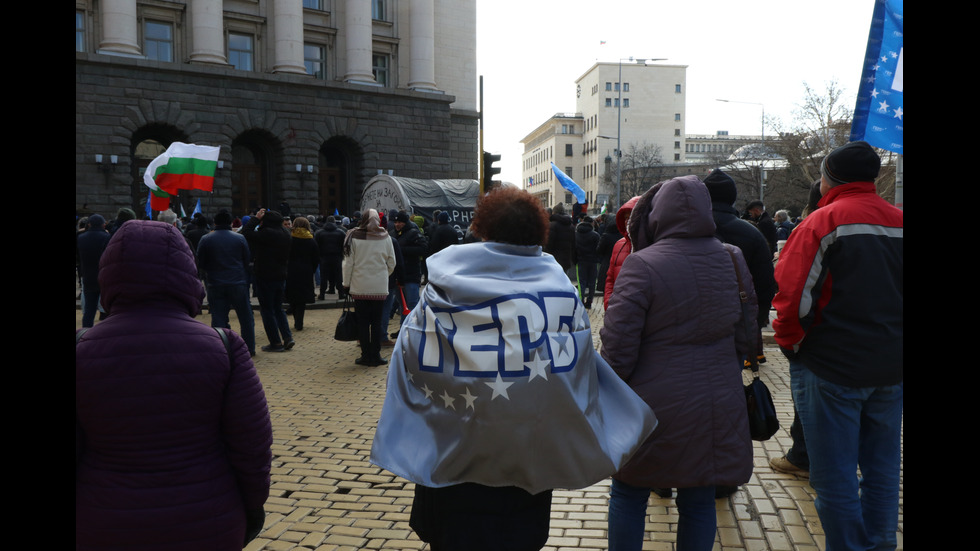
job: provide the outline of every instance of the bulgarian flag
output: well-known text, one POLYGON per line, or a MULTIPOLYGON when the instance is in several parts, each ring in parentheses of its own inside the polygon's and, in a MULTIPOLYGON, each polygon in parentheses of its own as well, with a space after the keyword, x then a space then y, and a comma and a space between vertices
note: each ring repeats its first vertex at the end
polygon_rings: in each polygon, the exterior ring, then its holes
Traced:
POLYGON ((144 182, 152 193, 151 206, 153 210, 161 211, 169 208, 169 198, 182 189, 194 189, 211 192, 220 149, 220 146, 204 146, 175 142, 170 145, 166 151, 151 162, 144 173, 144 182))

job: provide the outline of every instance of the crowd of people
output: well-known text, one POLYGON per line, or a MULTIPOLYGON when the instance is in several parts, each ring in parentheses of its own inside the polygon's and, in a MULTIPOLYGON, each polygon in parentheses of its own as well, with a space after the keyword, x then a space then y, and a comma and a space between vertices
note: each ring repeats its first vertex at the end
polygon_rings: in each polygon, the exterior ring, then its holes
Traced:
POLYGON ((547 542, 552 489, 584 487, 611 476, 608 528, 610 550, 640 550, 650 492, 677 497, 677 550, 711 550, 717 530, 714 500, 734 493, 753 474, 753 454, 741 374, 744 367, 766 362, 760 334, 775 307, 774 338, 789 359, 794 407, 793 448, 770 464, 775 470, 810 478, 829 551, 896 548, 903 399, 903 215, 874 192, 881 159, 866 142, 852 142, 826 156, 806 209, 795 224, 785 209, 771 217, 757 200, 738 213, 735 181, 721 170, 663 181, 624 203, 614 215, 568 215, 561 203, 547 210, 526 191, 500 186, 480 198, 467 235, 449 224, 448 214, 436 212, 430 221, 409 212, 360 211, 352 217, 302 217, 263 208, 240 220, 222 211, 211 220, 198 216, 180 232, 173 211, 162 212, 158 222, 138 221, 124 208, 112 222, 91 214, 76 235, 84 328, 76 336, 76 543, 79 548, 102 548, 116 536, 111 526, 134 525, 122 546, 150 536, 228 550, 253 536, 268 490, 271 431, 260 383, 251 362, 256 344, 249 300, 250 287, 258 298, 269 353, 294 348, 294 331, 303 331, 305 305, 329 294, 354 301, 362 366, 389 365, 381 350, 392 347, 385 400, 370 460, 416 484, 410 525, 432 550, 538 550, 547 542), (138 496, 117 489, 119 480, 148 492, 155 505, 184 528, 161 535, 159 523, 128 507, 138 496), (594 349, 588 312, 600 292, 605 310, 599 350, 594 349), (171 470, 157 461, 190 453, 178 474, 163 481, 153 473, 171 470), (214 332, 190 320, 200 310, 206 285, 214 332), (171 416, 160 388, 181 395, 182 415, 171 416), (121 381, 119 363, 135 363, 133 383, 121 381), (227 330, 229 310, 237 311, 241 337, 227 330), (160 439, 155 415, 180 439, 160 439), (194 486, 201 472, 222 473, 205 487, 194 486), (201 361, 168 361, 175 348, 201 361), (148 417, 133 415, 132 399, 142 399, 148 417), (168 488, 200 494, 183 503, 168 488), (399 330, 388 334, 388 321, 400 313, 399 330), (222 521, 210 532, 199 523, 213 517, 222 521), (193 350, 174 346, 173 340, 191 338, 193 350), (99 307, 111 315, 95 325, 99 307))

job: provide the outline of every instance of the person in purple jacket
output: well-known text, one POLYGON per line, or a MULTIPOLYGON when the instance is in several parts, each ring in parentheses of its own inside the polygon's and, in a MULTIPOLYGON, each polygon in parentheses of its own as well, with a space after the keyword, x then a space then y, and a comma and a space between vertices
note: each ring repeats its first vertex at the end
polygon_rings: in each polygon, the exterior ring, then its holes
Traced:
POLYGON ((217 330, 193 319, 200 311, 204 294, 191 251, 177 229, 164 223, 133 220, 122 226, 109 242, 101 260, 99 277, 103 304, 110 316, 95 327, 76 334, 76 549, 237 550, 260 531, 264 520, 264 504, 269 494, 272 432, 264 392, 243 339, 229 330, 217 330))

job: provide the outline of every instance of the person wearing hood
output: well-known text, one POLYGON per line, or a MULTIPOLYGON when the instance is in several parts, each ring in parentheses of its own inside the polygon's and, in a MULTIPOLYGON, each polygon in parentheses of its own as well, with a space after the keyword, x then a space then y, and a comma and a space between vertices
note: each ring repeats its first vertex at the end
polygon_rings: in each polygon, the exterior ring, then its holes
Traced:
POLYGON ((249 222, 242 232, 249 244, 254 262, 255 290, 259 303, 261 316, 269 344, 260 348, 265 352, 279 352, 290 350, 295 344, 289 326, 288 319, 283 309, 285 285, 290 252, 291 237, 289 231, 283 227, 283 217, 278 211, 261 208, 249 222))
POLYGON ((579 286, 580 298, 587 309, 591 309, 595 290, 599 258, 597 250, 600 237, 594 228, 592 219, 585 215, 576 227, 575 236, 576 268, 579 286))
POLYGON ((389 295, 388 285, 389 275, 395 270, 396 260, 391 237, 387 231, 382 228, 379 214, 372 208, 362 214, 359 227, 347 233, 344 244, 343 277, 343 285, 354 300, 359 339, 362 355, 354 361, 357 365, 374 366, 384 365, 386 361, 380 354, 383 338, 382 314, 385 300, 389 295))
POLYGON ((637 201, 626 228, 634 250, 622 264, 600 333, 603 356, 616 372, 655 411, 660 423, 643 445, 613 477, 608 517, 610 551, 641 549, 648 501, 651 488, 677 488, 678 523, 676 548, 688 551, 711 550, 716 536, 715 485, 738 486, 748 481, 752 472, 752 448, 741 373, 741 356, 750 350, 746 325, 754 322, 754 308, 749 308, 750 319, 745 319, 740 298, 740 280, 752 295, 751 276, 739 249, 716 240, 709 193, 703 183, 694 175, 680 177, 656 184, 637 201))
POLYGON ((304 327, 305 304, 315 302, 315 289, 314 274, 320 262, 320 256, 317 245, 312 234, 309 220, 304 217, 298 217, 293 220, 291 232, 291 243, 285 291, 285 296, 290 306, 294 320, 295 330, 302 331, 304 327))
POLYGON ((632 246, 627 230, 627 222, 636 203, 640 198, 638 195, 629 200, 617 211, 616 220, 616 226, 618 230, 623 236, 613 247, 606 276, 604 288, 604 308, 608 308, 610 298, 613 292, 616 280, 620 270, 626 258, 632 251, 632 246))
POLYGON ((76 334, 76 550, 240 549, 259 533, 264 521, 263 507, 270 490, 272 427, 263 389, 244 341, 230 330, 212 328, 193 319, 201 310, 204 292, 190 249, 176 228, 160 222, 131 220, 119 228, 104 251, 99 275, 104 304, 110 315, 95 327, 76 334))

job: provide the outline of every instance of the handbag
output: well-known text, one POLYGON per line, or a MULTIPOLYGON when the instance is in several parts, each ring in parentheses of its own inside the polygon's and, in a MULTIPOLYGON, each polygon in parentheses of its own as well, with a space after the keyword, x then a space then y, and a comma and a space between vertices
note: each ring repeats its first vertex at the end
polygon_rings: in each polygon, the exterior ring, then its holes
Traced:
MULTIPOLYGON (((748 358, 752 372, 752 379, 750 383, 744 386, 751 439, 758 441, 767 441, 779 430, 779 424, 771 394, 764 382, 760 379, 758 361, 754 354, 749 353, 748 358)), ((737 261, 733 252, 729 249, 729 253, 733 262, 738 283, 743 316, 747 320, 752 320, 748 313, 749 303, 748 295, 744 290, 743 283, 737 261)), ((751 323, 743 323, 746 332, 747 342, 752 343, 755 339, 754 333, 751 329, 751 323)))
POLYGON ((349 294, 345 299, 343 311, 339 319, 336 327, 334 336, 335 340, 347 342, 356 341, 359 333, 355 310, 352 307, 349 294))

